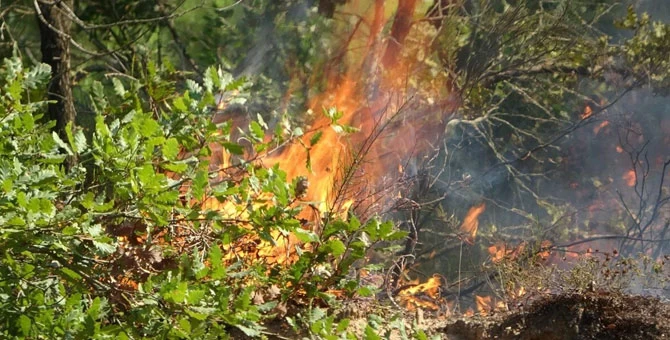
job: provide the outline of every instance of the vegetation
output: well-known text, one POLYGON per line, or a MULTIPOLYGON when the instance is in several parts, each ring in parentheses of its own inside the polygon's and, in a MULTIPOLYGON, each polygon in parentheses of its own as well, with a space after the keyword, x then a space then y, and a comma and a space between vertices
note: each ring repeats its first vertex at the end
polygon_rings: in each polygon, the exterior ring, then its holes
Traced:
POLYGON ((424 308, 440 314, 466 310, 468 295, 486 286, 509 306, 527 292, 526 299, 570 286, 581 292, 596 284, 623 290, 645 285, 663 286, 665 243, 670 223, 661 221, 670 201, 666 177, 670 154, 649 141, 670 139, 670 124, 663 110, 645 99, 668 96, 670 26, 636 11, 636 3, 560 1, 437 0, 432 3, 402 0, 391 6, 381 1, 222 1, 218 0, 82 1, 15 0, 0 3, 0 303, 0 336, 36 339, 141 338, 305 337, 317 339, 401 337, 427 339, 417 317, 413 324, 402 317, 403 308, 424 308), (545 265, 560 252, 583 251, 574 247, 600 240, 615 240, 625 260, 586 260, 565 272, 545 265), (596 152, 616 141, 627 161, 593 174, 585 157, 572 142, 588 142, 596 152), (374 305, 359 326, 346 311, 351 300, 363 306, 383 296, 393 307, 374 305), (413 278, 425 279, 437 272, 444 287, 425 288, 426 300, 412 299, 413 278), (604 220, 591 209, 605 191, 616 192, 617 208, 604 220), (644 119, 616 112, 623 97, 635 91, 631 106, 651 112, 644 119), (589 142, 611 123, 603 141, 589 142), (642 252, 641 266, 626 258, 642 252), (570 193, 559 190, 558 182, 574 187, 570 193), (653 271, 660 279, 639 279, 653 271))
MULTIPOLYGON (((213 68, 207 69, 203 86, 191 81, 185 94, 162 98, 152 97, 151 101, 174 108, 157 116, 145 110, 138 90, 171 86, 150 68, 152 83, 132 82, 127 89, 119 78, 114 80, 114 93, 104 94, 102 85, 95 85, 101 91, 91 95, 96 105, 95 129, 88 135, 78 128, 63 141, 52 129, 53 123, 39 123, 47 103, 39 99, 49 76, 49 67, 23 68, 19 58, 6 59, 2 69, 3 87, 7 92, 3 97, 2 224, 3 267, 2 272, 2 323, 5 335, 52 338, 135 337, 218 337, 236 327, 251 337, 262 334, 261 321, 278 313, 278 306, 291 300, 318 301, 333 299, 324 290, 342 288, 345 295, 369 295, 371 290, 345 277, 353 264, 378 242, 402 239, 405 234, 394 229, 390 222, 330 219, 318 233, 303 229, 297 216, 301 208, 296 203, 297 182, 288 183, 283 172, 276 167, 265 169, 247 161, 214 171, 232 174, 214 185, 209 167, 210 144, 223 145, 228 152, 240 155, 244 147, 230 140, 231 123, 213 124, 210 118, 215 103, 213 93, 223 94, 239 89, 241 82, 228 82, 229 76, 213 68), (268 263, 262 258, 235 258, 255 255, 236 248, 246 236, 253 242, 277 242, 276 233, 303 241, 292 250, 296 261, 268 263), (209 199, 229 204, 230 213, 205 207, 209 199), (81 160, 66 171, 63 165, 69 155, 81 160)), ((292 133, 276 130, 273 141, 263 142, 261 124, 252 121, 249 138, 255 139, 254 149, 271 146, 292 133)), ((331 330, 314 331, 325 335, 331 330)))

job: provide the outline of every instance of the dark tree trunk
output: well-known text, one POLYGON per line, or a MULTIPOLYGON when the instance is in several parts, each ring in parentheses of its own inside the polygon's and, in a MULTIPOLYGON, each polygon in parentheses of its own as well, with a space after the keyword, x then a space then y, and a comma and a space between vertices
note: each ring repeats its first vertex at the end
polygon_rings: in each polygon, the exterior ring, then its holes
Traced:
POLYGON ((76 113, 75 112, 70 73, 70 34, 71 20, 63 6, 73 9, 73 0, 40 1, 37 13, 41 39, 42 62, 51 66, 52 76, 48 90, 48 97, 51 102, 48 107, 47 119, 56 121, 55 129, 61 137, 66 138, 65 129, 68 123, 74 123, 76 113))
MULTIPOLYGON (((51 101, 48 106, 47 119, 56 122, 55 130, 63 140, 67 140, 66 129, 68 123, 74 123, 76 115, 72 91, 72 84, 70 74, 70 34, 71 20, 68 16, 64 6, 72 10, 74 0, 40 0, 36 9, 41 41, 42 62, 51 66, 52 77, 48 89, 48 99, 51 101)), ((68 168, 72 167, 76 161, 76 157, 67 157, 65 165, 68 168)))
POLYGON ((391 36, 388 41, 384 55, 382 59, 383 65, 388 68, 394 67, 398 60, 404 41, 408 34, 411 28, 413 15, 417 4, 417 0, 399 0, 398 8, 391 28, 391 36))

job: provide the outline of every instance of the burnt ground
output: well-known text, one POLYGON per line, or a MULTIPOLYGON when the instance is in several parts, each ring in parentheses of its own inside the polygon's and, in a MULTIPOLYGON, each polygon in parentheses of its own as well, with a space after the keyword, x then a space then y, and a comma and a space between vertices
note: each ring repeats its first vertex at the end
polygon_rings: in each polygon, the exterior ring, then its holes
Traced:
MULTIPOLYGON (((439 318, 434 319, 426 315, 419 323, 429 337, 436 335, 441 339, 452 340, 474 340, 497 339, 541 340, 640 339, 670 339, 670 302, 663 302, 657 297, 628 295, 618 292, 596 292, 582 294, 566 293, 558 295, 549 295, 539 298, 529 305, 514 311, 485 316, 439 318)), ((310 338, 306 331, 301 334, 293 332, 283 317, 266 324, 268 332, 264 332, 263 337, 269 339, 293 339, 310 338)), ((351 314, 347 315, 352 321, 349 329, 360 338, 364 338, 364 330, 367 323, 365 314, 377 308, 372 300, 362 304, 354 301, 362 315, 351 314)), ((231 339, 253 339, 234 329, 231 329, 231 339)), ((406 314, 405 323, 410 329, 417 321, 414 315, 406 314)), ((393 332, 387 339, 404 339, 397 332, 393 332)))
POLYGON ((593 339, 670 339, 670 304, 661 302, 658 298, 626 295, 618 292, 590 292, 585 294, 567 294, 543 297, 523 310, 487 317, 476 317, 453 321, 438 331, 449 339, 468 340, 493 339, 550 340, 593 339))

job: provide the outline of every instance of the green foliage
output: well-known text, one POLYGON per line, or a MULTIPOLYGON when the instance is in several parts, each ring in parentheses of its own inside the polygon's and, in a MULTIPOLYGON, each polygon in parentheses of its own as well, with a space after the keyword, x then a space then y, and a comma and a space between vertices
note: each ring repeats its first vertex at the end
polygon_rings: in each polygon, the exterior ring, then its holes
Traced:
POLYGON ((620 53, 624 56, 632 74, 639 78, 641 82, 647 82, 656 94, 667 96, 670 92, 670 61, 666 58, 659 58, 659 56, 667 56, 670 52, 670 25, 666 24, 661 21, 653 21, 647 13, 638 15, 631 5, 628 9, 626 17, 618 22, 620 27, 634 32, 634 36, 626 41, 620 48, 620 53))
MULTIPOLYGON (((42 65, 26 70, 18 58, 5 59, 0 75, 3 95, 0 99, 0 248, 2 259, 0 270, 0 323, 3 337, 32 338, 118 338, 157 337, 202 339, 223 336, 236 329, 253 338, 264 333, 263 321, 276 316, 278 307, 295 300, 332 302, 328 289, 344 289, 349 296, 372 292, 349 276, 355 265, 364 259, 367 250, 379 242, 403 239, 405 233, 397 231, 390 222, 326 219, 319 233, 303 229, 298 218, 301 208, 295 195, 300 181, 289 182, 280 167, 264 168, 244 159, 248 150, 231 139, 231 122, 213 124, 211 118, 216 95, 229 98, 245 84, 220 69, 208 68, 202 85, 188 81, 186 92, 175 94, 169 71, 151 65, 144 80, 113 79, 108 86, 93 82, 90 102, 95 104, 94 126, 88 131, 72 125, 66 141, 50 131, 54 124, 43 119, 46 102, 41 100, 50 70, 42 65), (231 250, 246 238, 270 244, 292 237, 301 241, 295 245, 296 260, 269 266, 261 259, 230 256, 231 250), (220 145, 233 156, 229 165, 210 164, 213 145, 220 145), (207 199, 233 207, 235 217, 204 203, 207 199), (67 171, 63 165, 67 155, 77 155, 81 162, 67 171)), ((248 132, 255 150, 293 138, 280 130, 274 141, 265 141, 267 125, 262 120, 250 122, 248 132)), ((310 330, 316 334, 345 330, 347 323, 326 315, 310 330)))

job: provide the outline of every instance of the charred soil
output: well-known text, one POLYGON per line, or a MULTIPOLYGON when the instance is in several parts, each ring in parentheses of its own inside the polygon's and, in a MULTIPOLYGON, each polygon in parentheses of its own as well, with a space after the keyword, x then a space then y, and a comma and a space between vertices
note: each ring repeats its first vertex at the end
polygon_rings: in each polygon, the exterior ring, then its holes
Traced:
POLYGON ((543 297, 525 308, 521 308, 517 311, 485 317, 477 317, 452 321, 439 333, 446 334, 447 339, 471 340, 488 339, 516 339, 529 340, 534 339, 551 340, 592 339, 665 339, 670 337, 670 304, 662 302, 656 297, 633 296, 615 292, 597 292, 566 294, 543 297))

